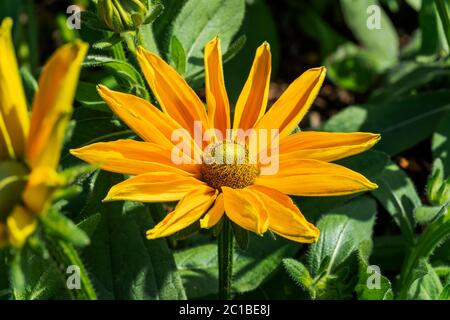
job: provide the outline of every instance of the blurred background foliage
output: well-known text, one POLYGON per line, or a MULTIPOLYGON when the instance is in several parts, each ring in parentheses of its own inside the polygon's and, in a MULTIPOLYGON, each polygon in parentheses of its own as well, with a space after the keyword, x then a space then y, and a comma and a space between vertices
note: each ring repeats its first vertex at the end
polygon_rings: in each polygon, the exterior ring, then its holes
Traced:
MULTIPOLYGON (((225 78, 230 100, 235 102, 248 74, 255 50, 264 41, 270 42, 273 58, 273 68, 270 103, 276 100, 292 81, 308 68, 324 64, 328 69, 328 77, 312 109, 301 125, 302 130, 321 130, 339 132, 364 131, 380 133, 383 139, 373 150, 340 162, 377 182, 381 188, 367 194, 333 198, 295 198, 296 202, 308 218, 319 225, 321 236, 319 242, 311 246, 304 246, 268 236, 261 238, 236 232, 240 246, 235 257, 234 291, 237 299, 308 299, 312 298, 351 299, 450 299, 450 242, 444 242, 450 232, 448 203, 450 196, 450 68, 449 62, 450 8, 448 1, 392 0, 246 0, 160 0, 165 9, 154 22, 140 27, 139 38, 147 49, 159 54, 176 68, 199 93, 203 95, 203 47, 215 34, 222 38, 225 64, 225 78), (368 265, 377 265, 382 274, 380 288, 369 290, 366 284, 370 275, 368 265), (381 29, 368 30, 367 20, 374 16, 373 5, 379 5, 381 29)), ((61 208, 91 239, 91 244, 79 249, 99 298, 148 299, 214 298, 217 293, 217 250, 213 235, 194 226, 168 239, 146 241, 143 235, 146 230, 163 216, 172 205, 144 205, 128 203, 100 203, 108 189, 124 177, 104 172, 83 175, 78 182, 81 192, 61 208)), ((0 18, 11 15, 16 22, 14 33, 24 83, 29 97, 36 88, 35 79, 44 61, 61 44, 81 38, 91 44, 91 51, 85 62, 76 98, 76 105, 62 166, 68 168, 80 163, 66 151, 96 142, 132 137, 132 132, 112 114, 96 92, 95 86, 101 82, 111 88, 152 99, 132 54, 132 45, 96 27, 91 20, 83 21, 81 31, 66 28, 67 6, 76 4, 95 13, 95 1, 5 0, 0 3, 0 18)), ((17 292, 5 275, 6 265, 0 262, 0 298, 9 298, 14 291, 17 298, 65 298, 66 294, 56 271, 46 267, 46 260, 31 250, 24 252, 26 287, 17 292)))

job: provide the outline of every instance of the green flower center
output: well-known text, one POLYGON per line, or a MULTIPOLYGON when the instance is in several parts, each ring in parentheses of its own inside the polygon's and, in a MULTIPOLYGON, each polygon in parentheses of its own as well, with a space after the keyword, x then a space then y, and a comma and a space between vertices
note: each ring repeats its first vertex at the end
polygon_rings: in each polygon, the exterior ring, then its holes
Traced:
POLYGON ((207 148, 204 154, 201 172, 203 181, 207 183, 211 187, 220 190, 224 186, 236 189, 241 189, 253 184, 259 173, 258 166, 250 161, 249 153, 247 148, 245 145, 228 141, 225 141, 211 145, 207 148))
POLYGON ((9 161, 0 161, 0 222, 4 222, 8 216, 17 204, 21 201, 22 193, 25 187, 26 183, 26 179, 28 175, 28 170, 25 165, 15 161, 7 160, 9 161))

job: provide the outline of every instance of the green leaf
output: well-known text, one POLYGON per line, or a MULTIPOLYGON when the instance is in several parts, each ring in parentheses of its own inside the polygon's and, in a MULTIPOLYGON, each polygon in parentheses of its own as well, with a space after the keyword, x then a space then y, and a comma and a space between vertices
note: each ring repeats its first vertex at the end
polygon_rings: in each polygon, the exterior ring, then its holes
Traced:
POLYGON ((244 35, 242 35, 229 46, 227 51, 223 54, 223 62, 224 64, 233 59, 243 48, 248 38, 244 35))
POLYGON ((310 37, 319 43, 322 56, 325 57, 333 53, 340 45, 344 44, 347 40, 340 34, 329 24, 325 21, 324 17, 317 13, 314 8, 310 7, 308 10, 304 10, 304 12, 301 12, 298 21, 301 31, 306 33, 310 37))
POLYGON ((440 294, 438 299, 441 300, 450 300, 450 284, 447 284, 443 289, 440 294))
POLYGON ((394 64, 397 60, 399 52, 399 40, 395 28, 389 18, 379 4, 377 0, 341 0, 340 2, 344 18, 346 23, 352 31, 354 35, 363 45, 368 51, 375 55, 382 70, 394 64), (379 27, 376 23, 379 17, 379 27), (374 27, 369 29, 369 25, 374 27), (374 9, 373 11, 368 9, 374 9))
POLYGON ((359 300, 393 300, 393 295, 392 286, 388 278, 382 275, 378 266, 374 265, 369 265, 368 257, 365 257, 366 253, 362 252, 361 246, 360 248, 358 257, 359 263, 358 283, 355 288, 356 293, 359 300))
POLYGON ((419 20, 421 33, 422 43, 420 53, 425 56, 433 56, 439 54, 441 50, 447 50, 448 46, 446 42, 444 31, 441 25, 437 9, 434 1, 424 1, 424 2, 419 13, 419 20))
POLYGON ((173 32, 174 21, 188 0, 180 0, 176 1, 168 0, 161 0, 164 10, 158 18, 157 23, 143 25, 140 30, 143 37, 143 46, 150 51, 158 54, 166 60, 167 60, 170 48, 170 42, 173 32))
POLYGON ((444 176, 450 176, 450 112, 448 112, 441 120, 438 124, 436 130, 433 135, 432 140, 432 144, 433 158, 435 159, 440 158, 442 161, 444 169, 444 176))
POLYGON ((313 284, 313 280, 307 268, 300 262, 291 258, 283 259, 283 264, 287 272, 294 282, 299 286, 303 288, 309 292, 310 295, 314 300, 315 296, 315 291, 311 289, 313 284))
POLYGON ((427 224, 431 223, 437 219, 443 214, 444 214, 447 206, 443 205, 444 206, 432 206, 434 207, 426 206, 422 206, 415 208, 414 212, 414 216, 416 220, 419 224, 427 224))
POLYGON ((376 79, 378 73, 377 60, 377 56, 376 54, 358 47, 352 43, 347 43, 342 45, 324 61, 328 69, 328 75, 329 79, 338 85, 348 90, 363 93, 367 91, 373 84, 376 79))
POLYGON ((375 219, 376 211, 376 206, 375 201, 367 197, 363 196, 355 199, 342 207, 334 209, 325 216, 319 220, 317 225, 321 232, 318 242, 312 245, 308 253, 308 264, 312 276, 317 277, 322 269, 327 275, 332 275, 342 264, 353 253, 359 248, 360 243, 366 240, 370 240, 375 219))
POLYGON ((131 299, 184 299, 185 295, 181 280, 178 274, 172 253, 168 247, 165 239, 155 240, 147 240, 144 233, 154 225, 151 215, 147 207, 141 204, 127 203, 101 203, 111 186, 121 181, 121 176, 103 172, 98 175, 90 200, 81 215, 86 218, 93 215, 100 215, 100 221, 91 225, 96 227, 93 232, 91 245, 84 249, 83 255, 100 298, 131 299))
POLYGON ((150 0, 149 9, 150 14, 147 16, 144 22, 144 24, 150 24, 154 22, 163 12, 164 11, 164 7, 161 2, 160 0, 150 0))
POLYGON ((20 72, 22 80, 24 91, 25 89, 25 94, 27 99, 28 105, 32 105, 34 96, 38 88, 38 84, 36 80, 33 76, 28 68, 24 67, 22 67, 21 69, 20 67, 20 72))
POLYGON ((406 1, 414 10, 419 11, 422 5, 422 0, 406 0, 406 1))
MULTIPOLYGON (((248 250, 243 251, 236 248, 234 257, 233 268, 233 291, 240 293, 252 291, 257 288, 270 276, 275 272, 280 265, 283 258, 292 257, 298 249, 298 247, 282 239, 273 240, 269 235, 262 238, 250 234, 251 239, 248 250)), ((217 284, 218 280, 217 244, 206 244, 184 250, 176 253, 175 258, 189 299, 208 297, 217 294, 218 290, 217 284)))
POLYGON ((112 34, 112 36, 106 39, 101 40, 97 42, 92 45, 93 48, 96 49, 102 50, 109 49, 113 46, 123 41, 123 39, 120 34, 112 34))
POLYGON ((137 95, 142 98, 147 99, 149 98, 145 83, 140 73, 129 63, 104 56, 91 55, 86 57, 86 58, 82 65, 86 68, 104 67, 115 76, 120 85, 127 89, 131 93, 137 95))
POLYGON ((442 284, 438 276, 434 270, 431 265, 424 261, 423 260, 415 271, 415 279, 412 283, 408 291, 408 299, 419 300, 435 300, 439 299, 440 294, 443 289, 442 284))
POLYGON ((49 210, 46 214, 41 217, 41 221, 46 232, 48 234, 73 244, 78 247, 82 247, 87 246, 90 242, 88 236, 69 219, 62 214, 55 210, 49 210))
POLYGON ((422 63, 408 61, 400 63, 391 69, 389 71, 383 86, 372 93, 370 97, 370 103, 374 104, 391 102, 399 99, 399 97, 417 94, 417 91, 424 90, 430 91, 426 88, 434 87, 439 88, 441 82, 450 79, 450 67, 448 66, 448 62, 440 62, 424 64, 422 63))
POLYGON ((401 99, 383 104, 372 104, 351 106, 338 113, 325 123, 323 131, 348 132, 360 131, 381 133, 381 141, 374 147, 378 150, 384 151, 391 155, 394 155, 411 147, 431 136, 440 120, 450 111, 450 91, 446 90, 420 94, 415 96, 401 99))
POLYGON ((218 35, 221 40, 223 52, 226 52, 229 45, 239 29, 244 18, 245 4, 245 0, 188 0, 174 21, 173 28, 173 33, 179 40, 186 53, 187 64, 186 69, 186 77, 189 78, 204 68, 203 63, 203 50, 208 41, 218 35))
POLYGON ((413 183, 406 173, 393 163, 390 163, 377 181, 379 188, 371 192, 383 206, 391 215, 408 241, 412 241, 415 227, 415 222, 413 214, 416 207, 421 206, 421 201, 416 191, 413 183))
MULTIPOLYGON (((241 51, 230 61, 224 67, 225 81, 231 105, 234 105, 247 79, 257 48, 265 41, 269 43, 272 56, 272 75, 277 74, 280 53, 279 42, 277 31, 277 26, 272 15, 272 11, 266 3, 266 1, 246 1, 245 16, 238 34, 245 34, 247 40, 241 51)), ((225 45, 223 48, 225 53, 225 45)))
POLYGON ((186 68, 186 53, 181 43, 176 36, 173 36, 171 40, 170 53, 170 59, 172 63, 172 65, 177 71, 180 75, 184 75, 186 68))
POLYGON ((65 280, 53 260, 48 259, 44 259, 34 254, 29 248, 25 247, 20 251, 16 253, 12 259, 10 266, 11 283, 14 299, 23 300, 49 299, 57 296, 60 298, 68 298, 65 294, 65 280))

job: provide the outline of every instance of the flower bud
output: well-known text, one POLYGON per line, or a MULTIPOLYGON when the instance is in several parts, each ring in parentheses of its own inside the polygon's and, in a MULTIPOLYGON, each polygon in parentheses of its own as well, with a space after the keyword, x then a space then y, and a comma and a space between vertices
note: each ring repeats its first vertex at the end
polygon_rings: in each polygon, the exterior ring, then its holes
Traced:
POLYGON ((133 31, 140 27, 145 21, 147 17, 150 13, 149 0, 98 0, 97 11, 98 18, 109 28, 116 33, 120 33, 128 31, 133 31))

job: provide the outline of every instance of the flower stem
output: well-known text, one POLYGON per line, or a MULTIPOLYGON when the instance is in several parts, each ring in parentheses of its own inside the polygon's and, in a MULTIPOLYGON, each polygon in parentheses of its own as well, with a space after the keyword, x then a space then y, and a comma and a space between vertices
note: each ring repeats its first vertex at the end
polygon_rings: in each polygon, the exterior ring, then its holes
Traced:
POLYGON ((421 259, 428 259, 431 255, 436 247, 446 238, 450 235, 450 209, 447 209, 447 213, 436 221, 429 225, 424 232, 418 239, 414 247, 410 249, 405 260, 402 270, 399 282, 399 290, 398 299, 406 299, 407 292, 412 281, 413 281, 414 271, 418 266, 421 259))
POLYGON ((223 222, 222 228, 218 236, 218 249, 219 271, 219 299, 224 300, 231 300, 232 275, 233 273, 233 250, 234 246, 233 241, 233 234, 231 222, 228 218, 225 218, 223 222))
POLYGON ((50 254, 55 261, 61 269, 64 275, 67 267, 71 266, 75 266, 79 268, 80 272, 80 285, 81 285, 79 290, 69 290, 69 293, 72 298, 79 300, 96 300, 97 296, 94 288, 88 276, 85 268, 83 263, 76 250, 72 245, 60 240, 56 239, 48 239, 47 243, 48 243, 50 254))

